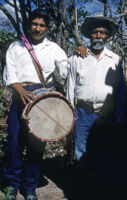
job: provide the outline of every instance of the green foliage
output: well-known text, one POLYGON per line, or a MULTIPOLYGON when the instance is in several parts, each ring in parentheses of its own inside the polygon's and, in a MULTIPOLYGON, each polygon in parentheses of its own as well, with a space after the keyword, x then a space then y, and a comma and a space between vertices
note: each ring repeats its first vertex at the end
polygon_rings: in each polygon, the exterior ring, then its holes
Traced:
MULTIPOLYGON (((5 127, 3 127, 0 123, 0 161, 1 161, 3 154, 3 141, 5 140, 6 136, 6 132, 5 127)), ((5 113, 5 107, 3 106, 4 96, 3 89, 4 91, 3 87, 0 87, 0 121, 3 117, 4 119, 5 113)))
POLYGON ((10 33, 5 30, 0 30, 0 51, 2 52, 2 56, 4 57, 9 45, 11 44, 9 43, 12 43, 15 39, 10 33))
POLYGON ((0 161, 2 161, 2 158, 4 154, 3 149, 3 144, 4 146, 3 142, 6 137, 6 136, 5 132, 1 131, 0 134, 0 161))
POLYGON ((4 95, 3 92, 3 87, 0 87, 0 118, 3 117, 5 112, 5 108, 3 106, 4 95))
POLYGON ((0 43, 4 41, 13 41, 14 39, 14 35, 9 33, 7 30, 0 30, 0 43))
POLYGON ((4 94, 3 93, 3 88, 0 88, 0 100, 3 99, 4 94))
POLYGON ((1 30, 0 33, 0 43, 2 44, 6 44, 4 43, 12 40, 13 42, 13 38, 12 35, 11 35, 5 30, 1 30))
POLYGON ((4 189, 5 197, 1 200, 8 200, 9 195, 12 193, 13 188, 11 187, 7 187, 4 189))

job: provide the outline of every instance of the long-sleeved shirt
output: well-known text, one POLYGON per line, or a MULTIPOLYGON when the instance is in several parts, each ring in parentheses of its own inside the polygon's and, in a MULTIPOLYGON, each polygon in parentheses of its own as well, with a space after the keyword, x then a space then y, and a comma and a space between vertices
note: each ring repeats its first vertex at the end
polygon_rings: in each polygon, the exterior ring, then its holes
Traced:
POLYGON ((92 103, 94 109, 103 108, 105 103, 105 109, 108 111, 114 110, 114 103, 115 105, 114 99, 116 95, 116 91, 117 89, 122 75, 119 56, 114 53, 106 48, 105 47, 98 59, 90 52, 85 58, 74 56, 73 55, 70 59, 70 71, 68 75, 67 86, 67 97, 71 102, 74 106, 74 100, 75 98, 89 104, 90 103, 92 103))
MULTIPOLYGON (((4 69, 3 80, 4 78, 4 83, 5 85, 9 85, 14 83, 31 82, 36 83, 40 83, 40 81, 34 66, 31 56, 28 51, 24 45, 22 41, 16 41, 11 44, 7 51, 6 58, 6 65, 4 69)), ((44 78, 47 78, 54 70, 57 62, 61 63, 59 71, 60 71, 60 75, 64 78, 66 78, 67 72, 67 57, 64 51, 55 43, 50 41, 46 38, 45 38, 42 43, 36 45, 32 45, 32 46, 39 61, 43 69, 43 72, 44 78)), ((52 78, 48 81, 52 82, 52 78)))

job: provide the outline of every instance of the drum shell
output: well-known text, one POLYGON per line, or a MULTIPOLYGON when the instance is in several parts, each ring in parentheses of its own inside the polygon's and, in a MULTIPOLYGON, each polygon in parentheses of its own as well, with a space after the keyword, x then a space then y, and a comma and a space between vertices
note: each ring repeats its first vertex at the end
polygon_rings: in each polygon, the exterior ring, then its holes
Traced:
MULTIPOLYGON (((50 89, 40 89, 35 91, 34 90, 35 97, 33 101, 28 104, 27 105, 24 110, 23 115, 24 120, 25 118, 25 123, 26 123, 29 134, 29 141, 33 148, 35 150, 39 153, 41 153, 43 154, 43 158, 49 158, 59 156, 63 156, 67 154, 70 147, 73 148, 73 139, 72 132, 75 122, 76 118, 75 117, 75 112, 73 107, 70 103, 61 93, 49 90, 50 89), (41 108, 47 106, 44 101, 48 102, 51 107, 52 107, 50 101, 54 101, 56 105, 56 109, 58 107, 64 106, 70 109, 69 112, 70 114, 71 112, 71 118, 73 115, 73 119, 71 119, 71 124, 69 128, 64 130, 64 127, 61 127, 63 128, 57 126, 57 130, 59 128, 65 133, 59 136, 57 135, 56 134, 54 138, 44 138, 37 135, 31 130, 30 123, 29 115, 34 106, 37 106, 38 102, 40 103, 38 104, 42 103, 41 108), (60 104, 58 106, 57 104, 60 100, 60 104), (71 144, 68 143, 72 142, 71 143, 71 144)), ((62 112, 60 113, 64 115, 63 110, 64 110, 62 107, 62 112)), ((51 119, 48 121, 52 123, 52 116, 51 119)), ((57 123, 55 118, 55 120, 53 120, 53 122, 57 123)), ((48 109, 51 111, 54 108, 48 109)), ((43 128, 43 124, 41 127, 43 128)))

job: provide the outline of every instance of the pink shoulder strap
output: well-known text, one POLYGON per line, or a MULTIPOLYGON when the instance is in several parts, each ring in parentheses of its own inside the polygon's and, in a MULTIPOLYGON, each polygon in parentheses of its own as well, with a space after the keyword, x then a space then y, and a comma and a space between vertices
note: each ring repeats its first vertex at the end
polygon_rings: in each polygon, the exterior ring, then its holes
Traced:
POLYGON ((29 52, 32 57, 37 64, 39 66, 40 70, 44 70, 43 69, 39 61, 36 56, 36 55, 32 46, 29 42, 24 34, 22 36, 21 34, 21 39, 29 52))

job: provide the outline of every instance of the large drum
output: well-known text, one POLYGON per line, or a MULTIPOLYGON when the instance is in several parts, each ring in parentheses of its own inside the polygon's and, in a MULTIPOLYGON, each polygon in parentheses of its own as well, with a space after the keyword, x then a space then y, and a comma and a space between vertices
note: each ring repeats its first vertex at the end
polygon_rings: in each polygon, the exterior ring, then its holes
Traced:
MULTIPOLYGON (((60 144, 60 148, 63 148, 63 152, 65 148, 61 145, 67 146, 67 142, 65 138, 71 133, 75 123, 76 118, 75 116, 75 112, 72 105, 71 104, 61 93, 53 91, 49 89, 42 89, 44 88, 33 91, 33 92, 35 96, 32 101, 27 104, 23 112, 23 117, 27 126, 28 131, 32 141, 33 147, 38 151, 45 151, 45 154, 47 154, 46 150, 47 151, 53 154, 54 149, 58 150, 60 144), (51 149, 51 146, 53 146, 53 149, 51 149)), ((49 157, 54 157, 53 156, 49 155, 51 156, 46 156, 49 157)))

